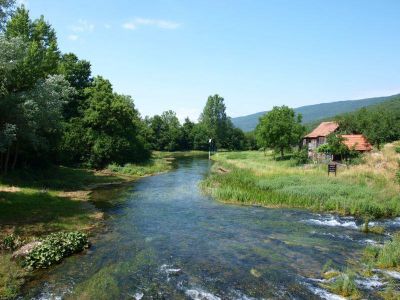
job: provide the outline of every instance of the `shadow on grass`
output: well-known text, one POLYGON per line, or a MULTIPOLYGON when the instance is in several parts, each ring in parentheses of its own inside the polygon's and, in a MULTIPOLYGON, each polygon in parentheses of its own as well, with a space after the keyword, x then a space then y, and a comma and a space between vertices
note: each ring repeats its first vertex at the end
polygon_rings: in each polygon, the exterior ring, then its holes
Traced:
POLYGON ((285 154, 283 157, 279 155, 280 156, 276 155, 274 159, 274 160, 279 161, 285 161, 290 160, 293 156, 293 154, 285 154))
POLYGON ((122 181, 118 177, 106 175, 96 175, 94 171, 83 169, 79 169, 64 167, 53 166, 45 169, 23 169, 14 171, 6 176, 0 177, 0 183, 26 188, 46 189, 63 190, 75 190, 84 188, 89 185, 114 182, 118 182, 122 181))
POLYGON ((59 197, 46 193, 23 191, 19 192, 0 192, 0 225, 33 225, 37 223, 45 223, 49 230, 58 227, 62 228, 69 225, 76 226, 88 220, 88 211, 83 202, 71 200, 70 198, 59 197))

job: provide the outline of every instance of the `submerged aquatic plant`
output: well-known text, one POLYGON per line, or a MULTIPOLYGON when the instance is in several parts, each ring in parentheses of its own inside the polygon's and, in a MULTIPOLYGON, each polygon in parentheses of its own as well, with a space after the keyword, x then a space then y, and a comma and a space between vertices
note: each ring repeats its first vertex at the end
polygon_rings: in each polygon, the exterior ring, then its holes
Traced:
POLYGON ((361 295, 361 293, 358 288, 355 279, 356 281, 356 276, 355 272, 354 272, 349 269, 344 272, 340 273, 339 274, 334 280, 329 283, 324 285, 329 290, 334 293, 342 296, 347 297, 350 299, 360 299, 361 295))

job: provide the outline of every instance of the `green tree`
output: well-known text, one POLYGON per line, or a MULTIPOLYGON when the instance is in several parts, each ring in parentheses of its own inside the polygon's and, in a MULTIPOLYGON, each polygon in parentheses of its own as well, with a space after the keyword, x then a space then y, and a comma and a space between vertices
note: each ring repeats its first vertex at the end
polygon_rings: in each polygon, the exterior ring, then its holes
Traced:
MULTIPOLYGON (((24 92, 8 94, 5 98, 6 102, 13 104, 7 106, 10 108, 8 116, 4 116, 3 123, 6 124, 4 128, 9 128, 12 124, 14 137, 8 145, 6 157, 13 156, 12 168, 14 168, 21 153, 26 162, 35 161, 42 164, 43 160, 49 161, 48 154, 55 149, 61 136, 62 125, 62 107, 70 98, 75 91, 61 75, 52 75, 45 80, 41 80, 31 89, 24 92)), ((4 172, 7 172, 9 159, 5 159, 3 167, 4 172)))
POLYGON ((15 0, 0 0, 0 33, 4 31, 7 20, 12 14, 15 6, 15 0))
POLYGON ((229 126, 226 133, 227 139, 226 137, 225 147, 229 150, 242 150, 246 149, 247 145, 246 137, 244 133, 241 129, 237 128, 232 127, 234 126, 229 126))
POLYGON ((186 118, 181 128, 181 137, 180 146, 181 150, 192 150, 194 146, 194 132, 195 123, 191 122, 189 118, 186 118))
POLYGON ((199 120, 202 125, 202 129, 208 134, 208 138, 212 138, 215 142, 218 148, 226 146, 227 140, 227 135, 226 135, 228 128, 232 126, 230 121, 226 114, 226 107, 223 98, 216 94, 208 97, 207 101, 199 120))
POLYGON ((252 132, 246 132, 245 134, 247 146, 248 151, 249 150, 256 150, 258 149, 256 136, 254 131, 250 131, 252 132))
POLYGON ((319 151, 326 151, 333 155, 338 156, 339 156, 341 160, 345 157, 347 157, 349 153, 350 150, 348 148, 344 143, 344 139, 342 136, 335 133, 333 133, 327 136, 327 143, 328 147, 325 148, 327 149, 319 149, 319 151))
POLYGON ((256 137, 261 147, 269 147, 279 152, 282 158, 284 157, 284 150, 289 149, 294 146, 298 145, 301 138, 304 132, 304 128, 301 124, 302 118, 300 114, 296 116, 294 110, 286 106, 282 106, 280 107, 274 107, 272 110, 261 117, 259 123, 256 128, 256 137))
POLYGON ((89 61, 83 60, 79 60, 77 56, 73 53, 69 53, 61 56, 58 67, 58 73, 64 76, 71 86, 75 88, 77 92, 75 96, 64 108, 64 117, 68 120, 73 117, 77 117, 79 113, 79 109, 84 108, 85 102, 85 97, 84 90, 91 85, 92 80, 91 75, 91 65, 89 61))
POLYGON ((22 91, 33 87, 39 79, 44 79, 49 75, 57 74, 57 68, 60 54, 58 48, 56 35, 54 29, 45 21, 43 16, 36 20, 32 21, 29 16, 29 12, 23 6, 18 8, 6 25, 5 37, 8 39, 19 37, 26 43, 26 54, 23 60, 18 63, 16 68, 12 72, 13 81, 9 84, 8 89, 14 91, 22 91))
POLYGON ((339 123, 341 132, 344 133, 352 134, 356 133, 365 135, 368 141, 379 148, 383 143, 396 140, 400 138, 400 110, 393 109, 391 110, 379 104, 378 106, 367 109, 368 108, 363 108, 353 113, 346 114, 336 117, 336 118, 339 123))
POLYGON ((150 119, 148 125, 152 133, 151 143, 154 150, 169 151, 175 151, 181 148, 180 142, 181 138, 181 127, 178 119, 175 112, 170 110, 162 113, 161 116, 157 115, 150 119))
POLYGON ((207 151, 209 148, 209 140, 210 136, 208 130, 208 129, 203 123, 199 123, 195 125, 193 129, 193 148, 197 150, 202 150, 207 151))
POLYGON ((88 107, 83 111, 83 118, 72 118, 69 126, 67 126, 62 147, 63 151, 75 159, 79 159, 81 163, 87 164, 89 167, 101 168, 111 163, 123 164, 129 162, 137 162, 149 158, 149 152, 146 148, 144 139, 141 135, 141 120, 138 111, 135 109, 133 101, 129 96, 119 95, 114 93, 110 82, 100 77, 96 77, 92 85, 85 90, 88 103, 88 107))

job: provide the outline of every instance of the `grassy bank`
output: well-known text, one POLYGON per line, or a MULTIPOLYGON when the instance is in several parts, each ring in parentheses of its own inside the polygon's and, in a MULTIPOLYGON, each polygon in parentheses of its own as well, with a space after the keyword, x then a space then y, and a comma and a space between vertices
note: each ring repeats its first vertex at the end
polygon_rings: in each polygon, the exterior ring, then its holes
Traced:
POLYGON ((292 160, 280 161, 274 160, 272 152, 265 155, 261 152, 235 152, 219 153, 212 157, 215 161, 211 174, 202 184, 203 188, 213 196, 221 201, 225 202, 267 206, 268 207, 294 207, 374 218, 385 217, 391 217, 400 215, 400 186, 397 181, 396 176, 399 166, 400 155, 395 151, 395 145, 387 144, 381 152, 368 154, 364 157, 364 163, 359 165, 339 168, 337 177, 327 175, 327 169, 326 165, 295 166, 292 160))
MULTIPOLYGON (((61 167, 53 167, 42 170, 20 170, 12 173, 5 177, 0 177, 0 242, 6 236, 13 234, 18 236, 22 239, 28 241, 41 237, 54 232, 65 231, 79 231, 89 233, 100 225, 104 214, 88 201, 91 196, 91 191, 97 187, 113 184, 120 184, 134 180, 139 177, 167 171, 173 168, 174 153, 155 153, 150 161, 142 164, 110 167, 105 170, 99 171, 61 167)), ((16 263, 10 260, 10 251, 0 250, 0 299, 9 299, 15 297, 30 274, 16 263)), ((177 156, 184 154, 178 152, 177 156)))

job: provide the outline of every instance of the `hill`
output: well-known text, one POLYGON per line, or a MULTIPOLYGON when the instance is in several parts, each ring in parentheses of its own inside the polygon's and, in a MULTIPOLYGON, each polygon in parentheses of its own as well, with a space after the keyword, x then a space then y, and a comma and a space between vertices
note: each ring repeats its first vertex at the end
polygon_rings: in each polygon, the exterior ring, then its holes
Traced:
MULTIPOLYGON (((400 94, 396 95, 355 100, 336 101, 334 102, 303 106, 295 109, 295 113, 301 113, 303 117, 303 123, 312 123, 318 120, 336 116, 337 115, 349 112, 352 112, 364 107, 392 100, 400 96, 400 94)), ((241 129, 246 132, 250 131, 254 129, 258 123, 259 118, 268 111, 264 111, 249 115, 233 118, 232 119, 233 124, 237 127, 241 129)))

